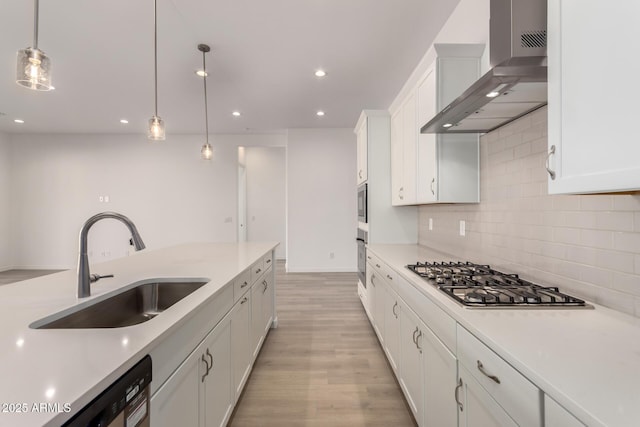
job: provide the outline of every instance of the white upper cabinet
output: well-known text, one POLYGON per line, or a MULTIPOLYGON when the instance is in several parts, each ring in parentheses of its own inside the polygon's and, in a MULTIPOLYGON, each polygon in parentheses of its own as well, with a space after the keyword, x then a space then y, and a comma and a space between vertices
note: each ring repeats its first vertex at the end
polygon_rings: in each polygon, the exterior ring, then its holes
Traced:
POLYGON ((639 15, 640 5, 637 1, 617 0, 606 1, 548 0, 548 91, 549 155, 547 160, 549 193, 586 193, 640 190, 640 143, 635 141, 637 130, 632 125, 637 119, 637 99, 640 94, 640 61, 635 53, 636 42, 640 37, 639 15))
POLYGON ((416 87, 411 90, 397 108, 391 111, 392 117, 392 201, 393 205, 440 203, 474 203, 479 201, 479 134, 421 134, 419 129, 439 111, 464 92, 480 75, 480 58, 484 50, 484 45, 470 44, 435 44, 434 48, 437 56, 432 67, 428 69, 416 87))
POLYGON ((392 169, 391 173, 392 187, 392 205, 407 205, 416 204, 416 147, 418 132, 417 134, 416 113, 416 101, 415 94, 412 92, 405 100, 400 107, 391 117, 391 155, 392 169))
POLYGON ((368 151, 367 130, 367 117, 364 115, 358 123, 355 131, 357 139, 357 184, 359 185, 365 183, 368 177, 368 156, 367 149, 368 151))

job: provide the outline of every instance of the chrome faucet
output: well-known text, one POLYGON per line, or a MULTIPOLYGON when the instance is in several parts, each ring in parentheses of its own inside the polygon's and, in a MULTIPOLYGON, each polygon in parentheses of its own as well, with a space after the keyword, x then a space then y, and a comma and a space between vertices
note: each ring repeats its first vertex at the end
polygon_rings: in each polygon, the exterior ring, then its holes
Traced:
POLYGON ((97 222, 107 218, 116 219, 124 223, 129 229, 132 235, 131 241, 137 251, 146 248, 133 222, 125 216, 115 212, 102 212, 91 217, 85 222, 80 231, 79 242, 78 280, 78 289, 77 294, 78 298, 84 298, 90 296, 90 283, 94 282, 103 277, 113 277, 113 275, 102 276, 94 274, 90 274, 87 252, 88 233, 90 228, 97 222))

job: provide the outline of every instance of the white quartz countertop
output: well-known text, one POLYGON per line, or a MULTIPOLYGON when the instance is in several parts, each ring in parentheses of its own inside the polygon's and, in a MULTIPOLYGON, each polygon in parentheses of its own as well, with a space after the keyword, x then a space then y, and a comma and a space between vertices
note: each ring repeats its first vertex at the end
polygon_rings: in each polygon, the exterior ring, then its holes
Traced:
POLYGON ((77 278, 75 269, 0 287, 0 426, 58 426, 90 401, 136 363, 162 340, 171 331, 189 318, 194 309, 206 302, 236 276, 276 246, 277 242, 250 242, 246 243, 197 243, 156 250, 144 250, 122 259, 91 265, 91 273, 114 274, 115 278, 105 278, 91 285, 92 296, 87 299, 94 299, 137 281, 156 278, 205 278, 208 283, 154 318, 142 324, 120 328, 104 329, 32 329, 28 326, 35 321, 85 302, 77 299, 77 278), (65 412, 65 405, 71 405, 71 412, 65 412))
POLYGON ((589 426, 602 426, 619 427, 640 425, 640 319, 593 304, 594 309, 470 309, 464 307, 406 268, 407 264, 416 262, 460 260, 455 256, 417 245, 386 245, 370 244, 367 248, 400 274, 405 279, 449 314, 460 324, 480 339, 542 390, 589 426))

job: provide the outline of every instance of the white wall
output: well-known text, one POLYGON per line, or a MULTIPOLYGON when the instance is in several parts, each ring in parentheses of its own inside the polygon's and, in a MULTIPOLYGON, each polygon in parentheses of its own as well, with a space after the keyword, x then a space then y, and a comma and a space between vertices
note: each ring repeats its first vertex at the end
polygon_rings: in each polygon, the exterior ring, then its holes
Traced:
POLYGON ((9 231, 11 202, 10 199, 10 151, 9 136, 0 132, 0 271, 10 268, 12 264, 10 249, 10 240, 9 231))
MULTIPOLYGON (((11 237, 14 266, 38 268, 74 268, 77 260, 79 228, 88 217, 98 212, 109 210, 123 213, 134 221, 149 249, 193 241, 236 241, 237 190, 237 145, 282 145, 286 144, 286 135, 234 135, 213 137, 214 159, 209 163, 198 158, 203 136, 191 135, 172 135, 162 143, 151 143, 141 135, 12 135, 12 193, 14 202, 11 228, 14 232, 11 237), (109 195, 110 203, 99 202, 99 195, 109 195)), ((89 249, 95 262, 121 256, 127 253, 129 236, 124 226, 113 220, 107 220, 95 225, 89 235, 89 249)))
POLYGON ((356 179, 354 169, 356 162, 356 151, 355 136, 351 129, 291 129, 289 133, 287 151, 287 216, 288 220, 287 239, 287 271, 357 271, 357 248, 355 240, 357 225, 356 179), (329 257, 332 252, 335 258, 329 257))
POLYGON ((276 248, 276 259, 284 259, 286 254, 286 147, 247 147, 243 150, 246 169, 246 205, 247 219, 246 228, 248 241, 277 241, 281 244, 276 248))

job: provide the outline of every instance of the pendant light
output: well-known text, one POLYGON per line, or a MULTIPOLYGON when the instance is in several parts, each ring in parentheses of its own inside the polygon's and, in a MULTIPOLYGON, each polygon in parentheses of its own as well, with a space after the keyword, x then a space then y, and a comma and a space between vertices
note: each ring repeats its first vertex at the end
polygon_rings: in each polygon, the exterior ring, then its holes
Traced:
POLYGON ((207 77, 206 64, 205 57, 206 53, 210 51, 210 47, 205 44, 199 44, 197 48, 202 52, 203 64, 203 74, 204 90, 205 112, 205 121, 206 139, 206 143, 202 146, 201 153, 202 158, 206 160, 211 160, 213 156, 213 151, 208 139, 209 132, 208 127, 208 115, 207 94, 207 90, 206 81, 207 77))
POLYGON ((51 62, 44 52, 38 49, 38 32, 39 10, 39 0, 34 0, 34 36, 33 47, 29 47, 18 51, 17 56, 16 79, 17 84, 33 90, 44 91, 49 91, 53 89, 51 78, 51 62))
POLYGON ((158 101, 157 78, 157 0, 154 0, 154 81, 155 105, 154 114, 149 121, 148 133, 147 135, 149 140, 156 141, 165 140, 165 129, 164 122, 158 115, 158 101))

